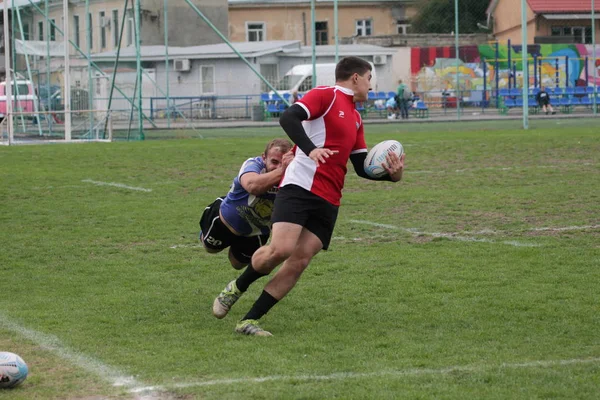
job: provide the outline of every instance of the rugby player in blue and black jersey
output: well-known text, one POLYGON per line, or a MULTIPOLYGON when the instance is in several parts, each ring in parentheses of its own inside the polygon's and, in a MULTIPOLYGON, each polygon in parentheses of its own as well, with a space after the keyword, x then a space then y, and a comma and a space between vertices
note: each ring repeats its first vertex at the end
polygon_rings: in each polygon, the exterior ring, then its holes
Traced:
POLYGON ((229 247, 229 259, 232 266, 236 269, 244 268, 249 263, 254 252, 261 246, 267 243, 271 230, 271 215, 278 185, 288 164, 293 160, 293 155, 290 151, 291 143, 285 139, 274 139, 268 143, 264 153, 260 156, 247 159, 243 164, 233 182, 229 191, 226 196, 217 198, 214 202, 206 207, 200 220, 200 239, 208 253, 217 253, 229 247))

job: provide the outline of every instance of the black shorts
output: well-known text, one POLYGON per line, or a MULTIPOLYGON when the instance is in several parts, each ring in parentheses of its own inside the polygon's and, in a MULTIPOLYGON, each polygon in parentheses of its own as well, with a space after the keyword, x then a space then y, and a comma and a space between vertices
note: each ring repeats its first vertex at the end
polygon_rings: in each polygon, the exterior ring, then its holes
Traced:
POLYGON ((320 197, 296 185, 287 185, 280 188, 275 199, 273 214, 271 219, 272 223, 281 222, 293 223, 302 226, 314 234, 321 240, 324 250, 328 249, 336 222, 339 207, 332 204, 320 197))
POLYGON ((249 237, 236 235, 230 231, 228 227, 224 225, 219 216, 219 212, 220 206, 224 198, 218 198, 217 200, 205 208, 200 220, 200 229, 201 227, 200 237, 205 247, 216 250, 222 250, 230 246, 233 255, 237 260, 243 263, 249 263, 254 252, 268 241, 270 235, 262 235, 249 237))
POLYGON ((550 102, 549 100, 541 100, 539 103, 539 105, 540 107, 547 106, 551 103, 550 102))

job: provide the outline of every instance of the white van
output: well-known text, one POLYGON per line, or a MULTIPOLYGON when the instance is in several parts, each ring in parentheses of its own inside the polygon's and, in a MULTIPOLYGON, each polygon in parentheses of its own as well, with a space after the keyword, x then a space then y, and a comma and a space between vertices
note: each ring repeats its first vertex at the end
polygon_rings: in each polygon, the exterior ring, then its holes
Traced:
MULTIPOLYGON (((281 95, 288 94, 294 92, 303 93, 309 91, 313 86, 313 64, 301 64, 293 67, 286 73, 282 79, 275 87, 281 95)), ((325 64, 315 64, 317 77, 317 81, 315 86, 333 86, 335 83, 335 73, 336 63, 327 63, 325 64)), ((377 84, 374 64, 370 63, 372 67, 372 71, 371 90, 377 91, 377 84)), ((270 96, 274 96, 273 91, 270 96)))

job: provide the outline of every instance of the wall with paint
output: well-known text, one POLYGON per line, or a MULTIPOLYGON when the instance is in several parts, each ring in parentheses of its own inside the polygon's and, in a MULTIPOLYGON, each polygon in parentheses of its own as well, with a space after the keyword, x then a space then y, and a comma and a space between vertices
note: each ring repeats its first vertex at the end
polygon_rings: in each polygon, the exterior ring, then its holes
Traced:
MULTIPOLYGON (((541 44, 539 45, 528 45, 526 49, 529 62, 529 87, 550 86, 586 86, 600 83, 599 60, 593 60, 593 49, 592 45, 576 44, 541 44)), ((476 90, 515 87, 523 87, 522 68, 522 55, 523 49, 521 45, 499 45, 492 44, 464 46, 459 48, 458 61, 458 85, 461 90, 476 90)), ((412 48, 410 62, 411 80, 417 91, 438 91, 444 89, 454 90, 457 85, 457 64, 455 47, 445 46, 443 47, 430 47, 412 48)), ((600 58, 600 46, 596 46, 596 54, 600 58)))

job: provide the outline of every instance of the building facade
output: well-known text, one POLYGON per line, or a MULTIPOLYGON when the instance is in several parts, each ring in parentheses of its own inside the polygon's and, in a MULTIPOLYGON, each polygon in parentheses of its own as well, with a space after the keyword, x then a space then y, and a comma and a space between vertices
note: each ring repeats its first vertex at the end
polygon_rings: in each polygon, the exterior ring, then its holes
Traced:
MULTIPOLYGON (((570 44, 592 44, 592 32, 598 37, 599 30, 597 20, 592 23, 591 6, 590 0, 526 0, 526 12, 528 44, 570 44)), ((514 44, 521 44, 522 40, 521 29, 521 13, 514 10, 521 10, 521 0, 491 0, 487 12, 489 18, 493 20, 493 33, 498 42, 505 42, 509 40, 514 44)), ((600 13, 600 0, 595 5, 596 19, 600 13)))
MULTIPOLYGON (((70 40, 87 54, 88 48, 92 54, 116 49, 121 37, 121 47, 135 46, 135 26, 133 1, 129 2, 125 10, 123 0, 91 0, 87 2, 80 0, 71 0, 69 4, 69 22, 70 40)), ((23 6, 11 8, 11 16, 17 20, 17 11, 22 24, 15 23, 14 38, 43 42, 60 42, 64 39, 60 31, 64 31, 63 4, 62 0, 49 0, 47 10, 44 2, 34 0, 32 4, 21 2, 23 6)), ((167 1, 168 46, 187 46, 220 43, 221 39, 184 0, 167 1)), ((163 0, 145 0, 141 2, 140 39, 143 45, 165 45, 165 12, 163 0)), ((198 8, 221 32, 227 32, 228 26, 227 0, 192 0, 198 8)), ((71 55, 79 54, 75 47, 71 46, 71 55)))
MULTIPOLYGON (((305 47, 312 44, 310 0, 229 0, 229 39, 234 42, 277 40, 300 40, 305 47)), ((397 34, 406 34, 410 32, 410 18, 416 14, 418 0, 338 0, 338 25, 339 37, 386 35, 397 34)), ((331 45, 335 42, 334 21, 334 5, 332 0, 317 1, 315 9, 316 25, 316 45, 331 45)))

